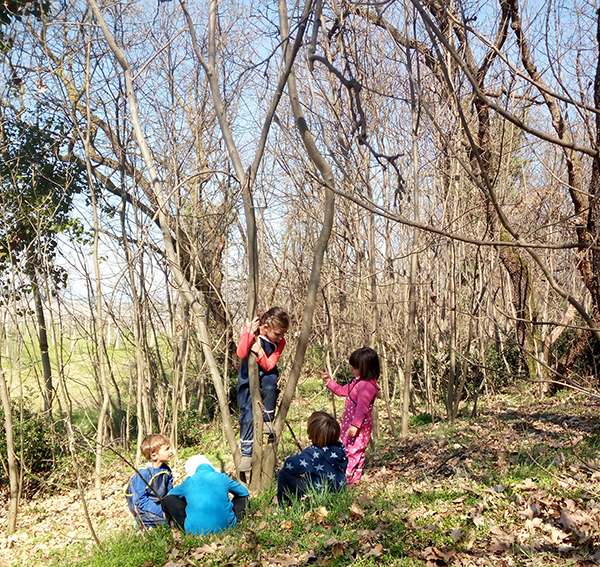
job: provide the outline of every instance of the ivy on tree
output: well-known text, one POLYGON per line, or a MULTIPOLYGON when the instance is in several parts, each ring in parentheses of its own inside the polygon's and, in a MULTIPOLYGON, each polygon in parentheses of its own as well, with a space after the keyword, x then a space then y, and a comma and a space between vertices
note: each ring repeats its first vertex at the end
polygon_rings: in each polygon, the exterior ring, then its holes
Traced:
POLYGON ((26 275, 33 284, 42 270, 50 275, 57 288, 63 287, 66 281, 66 272, 61 267, 53 265, 55 257, 59 234, 71 230, 81 234, 81 224, 70 216, 74 197, 86 188, 86 171, 76 162, 61 157, 65 142, 64 134, 50 124, 43 128, 17 120, 6 120, 0 127, 0 185, 2 192, 2 205, 4 220, 0 225, 0 270, 5 277, 9 264, 26 275))
POLYGON ((41 290, 45 288, 53 292, 66 285, 67 271, 55 263, 59 234, 69 231, 82 232, 81 223, 72 218, 71 211, 74 197, 86 187, 86 171, 76 162, 65 158, 60 154, 66 143, 66 138, 60 128, 54 128, 50 122, 43 128, 17 120, 6 119, 0 126, 0 183, 3 221, 0 226, 0 301, 11 296, 16 289, 18 294, 29 293, 33 294, 44 380, 44 410, 51 413, 53 395, 52 374, 48 349, 47 335, 41 290), (26 283, 15 285, 17 276, 20 281, 24 275, 26 283))
POLYGON ((50 6, 50 0, 0 0, 0 51, 6 51, 12 48, 13 42, 13 38, 7 35, 3 28, 11 24, 15 20, 19 21, 26 17, 32 16, 37 19, 41 19, 43 15, 48 13, 50 6))

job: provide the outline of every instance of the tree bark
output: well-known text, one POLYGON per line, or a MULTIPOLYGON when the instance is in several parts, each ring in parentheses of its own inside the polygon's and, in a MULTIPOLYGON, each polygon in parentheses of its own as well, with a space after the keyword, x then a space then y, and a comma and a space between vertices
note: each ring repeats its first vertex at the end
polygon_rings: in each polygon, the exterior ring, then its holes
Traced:
POLYGON ((183 296, 189 304, 196 317, 200 339, 206 360, 215 388, 229 445, 237 467, 241 458, 239 452, 223 383, 212 351, 210 336, 208 331, 205 312, 193 292, 181 269, 175 249, 168 219, 165 212, 167 210, 163 190, 153 163, 153 159, 145 139, 139 118, 132 76, 128 61, 116 43, 103 17, 96 0, 87 0, 107 42, 123 71, 126 85, 126 90, 136 141, 141 153, 150 177, 150 185, 158 205, 158 219, 162 232, 166 255, 177 285, 183 296))
MULTIPOLYGON (((335 207, 335 196, 333 191, 334 181, 331 165, 326 161, 318 149, 312 134, 304 117, 299 98, 295 75, 291 66, 292 60, 292 51, 287 44, 289 40, 289 26, 286 0, 279 0, 279 18, 282 41, 284 42, 284 54, 286 65, 290 70, 287 82, 290 100, 297 127, 310 160, 320 172, 325 188, 325 197, 323 222, 314 253, 300 332, 293 364, 274 423, 276 434, 276 441, 267 445, 263 466, 264 484, 268 485, 273 477, 278 441, 284 426, 287 414, 294 395, 308 344, 309 336, 315 309, 324 257, 332 230, 335 207)), ((310 5, 310 1, 306 6, 302 20, 306 20, 307 14, 306 10, 310 5)), ((297 42, 302 33, 298 30, 297 42)))
MULTIPOLYGON (((416 330, 416 313, 417 309, 416 282, 418 267, 417 251, 419 244, 419 231, 414 227, 411 249, 411 256, 409 272, 408 313, 404 375, 404 384, 402 414, 401 434, 404 438, 408 433, 408 426, 410 401, 412 386, 412 369, 413 343, 416 330)), ((420 210, 419 206, 420 200, 418 138, 419 128, 419 120, 412 64, 410 51, 407 51, 407 57, 406 64, 409 77, 411 100, 411 116, 412 154, 411 158, 413 186, 413 212, 415 222, 420 223, 420 210)), ((408 18, 406 25, 408 29, 408 18)))
POLYGON ((13 417, 9 391, 7 385, 3 368, 0 363, 0 394, 3 410, 6 441, 10 493, 8 513, 7 534, 10 535, 14 533, 16 525, 19 501, 19 470, 15 451, 13 417))
POLYGON ((36 311, 38 330, 38 335, 42 364, 44 380, 44 412, 51 417, 52 411, 53 387, 52 375, 47 335, 47 330, 41 294, 37 282, 32 282, 34 300, 36 311))

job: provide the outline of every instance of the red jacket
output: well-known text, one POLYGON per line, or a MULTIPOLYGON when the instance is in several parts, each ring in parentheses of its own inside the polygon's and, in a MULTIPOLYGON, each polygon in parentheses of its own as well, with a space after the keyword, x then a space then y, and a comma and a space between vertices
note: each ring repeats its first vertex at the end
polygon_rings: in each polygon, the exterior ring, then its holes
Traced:
MULTIPOLYGON (((257 359, 258 364, 263 371, 267 372, 275 368, 286 343, 284 336, 278 343, 274 352, 269 356, 264 355, 257 359)), ((248 357, 255 339, 254 335, 250 334, 246 325, 244 325, 241 335, 237 350, 237 354, 240 359, 248 357)), ((263 335, 261 339, 268 340, 263 335)))

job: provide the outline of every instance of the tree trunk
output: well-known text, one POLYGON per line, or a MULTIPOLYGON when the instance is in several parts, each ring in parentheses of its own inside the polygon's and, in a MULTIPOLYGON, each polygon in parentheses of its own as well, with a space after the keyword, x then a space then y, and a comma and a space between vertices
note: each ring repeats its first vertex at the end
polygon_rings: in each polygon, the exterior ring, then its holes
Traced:
MULTIPOLYGON (((98 213, 98 207, 95 188, 93 184, 93 174, 90 159, 90 128, 88 127, 84 135, 80 135, 86 151, 86 163, 91 200, 94 232, 93 249, 93 260, 95 276, 96 316, 94 320, 95 324, 92 335, 95 346, 96 361, 99 377, 102 401, 99 411, 96 438, 96 457, 94 481, 96 496, 98 500, 102 500, 102 481, 101 476, 103 455, 107 429, 106 424, 110 400, 110 396, 106 374, 105 359, 106 348, 105 339, 105 324, 102 300, 101 274, 99 256, 99 237, 100 229, 98 213)), ((87 44, 85 72, 85 82, 88 125, 91 125, 89 101, 89 89, 90 57, 91 39, 87 44)))
POLYGON ((385 344, 382 340, 380 343, 381 375, 381 382, 383 395, 391 431, 392 435, 396 438, 397 432, 395 420, 393 415, 392 406, 390 401, 389 384, 389 364, 385 344))
POLYGON ((10 535, 15 532, 19 500, 19 471, 16 457, 13 431, 14 433, 12 410, 9 393, 5 378, 4 371, 0 363, 0 394, 4 415, 4 420, 8 466, 10 496, 8 513, 7 534, 10 535))
MULTIPOLYGON (((165 213, 167 209, 162 187, 155 169, 152 156, 148 147, 141 127, 133 85, 133 80, 129 64, 123 53, 116 43, 106 24, 96 0, 87 0, 111 50, 115 56, 124 73, 127 94, 136 141, 148 170, 153 194, 158 204, 158 221, 162 232, 166 255, 177 285, 196 316, 198 331, 204 354, 212 377, 223 418, 224 426, 235 463, 239 464, 240 454, 237 444, 223 384, 211 347, 211 343, 204 311, 193 293, 189 283, 186 279, 179 263, 175 250, 168 220, 165 213)), ((223 112, 222 102, 218 111, 223 112)), ((218 78, 214 77, 216 84, 218 89, 218 78)))
MULTIPOLYGON (((141 449, 141 443, 144 437, 151 432, 151 416, 146 413, 145 408, 149 408, 150 404, 149 400, 145 399, 147 394, 146 381, 146 370, 145 343, 143 339, 143 328, 142 324, 143 308, 138 291, 137 278, 135 267, 125 223, 126 217, 126 200, 122 199, 120 211, 122 240, 128 274, 129 274, 133 313, 132 327, 135 351, 136 390, 136 421, 137 425, 136 456, 136 466, 140 465, 141 449)), ((143 258, 141 254, 139 258, 140 269, 143 273, 143 258)), ((129 437, 129 428, 125 436, 129 437)), ((141 283, 143 287, 143 277, 141 283)))
MULTIPOLYGON (((418 267, 417 251, 419 244, 419 236, 418 229, 414 228, 411 249, 411 260, 409 270, 408 317, 407 321, 404 382, 401 435, 405 437, 408 433, 408 426, 412 379, 412 355, 414 337, 416 329, 416 313, 417 309, 416 282, 418 267)), ((413 209, 415 222, 420 223, 420 213, 419 204, 420 200, 419 169, 418 136, 419 125, 417 104, 410 51, 408 51, 406 64, 410 82, 411 106, 412 164, 413 194, 413 209)))
POLYGON ((454 405, 459 402, 455 398, 456 360, 457 338, 457 300, 456 277, 456 251, 452 242, 449 247, 451 256, 449 263, 450 265, 448 277, 450 283, 449 288, 450 315, 449 336, 449 373, 446 397, 446 402, 447 418, 454 424, 454 405))
POLYGON ((38 334, 44 379, 44 412, 51 417, 52 409, 53 390, 52 375, 47 336, 47 331, 41 294, 37 282, 32 282, 33 291, 39 335, 38 334))

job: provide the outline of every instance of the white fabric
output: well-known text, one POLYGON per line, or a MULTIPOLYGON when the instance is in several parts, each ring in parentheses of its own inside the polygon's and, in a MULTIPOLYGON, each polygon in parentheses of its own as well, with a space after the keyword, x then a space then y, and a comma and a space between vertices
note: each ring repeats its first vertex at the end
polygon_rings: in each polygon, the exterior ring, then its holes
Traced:
POLYGON ((194 475, 199 465, 206 464, 213 466, 207 458, 207 457, 201 454, 199 454, 191 457, 186 461, 185 466, 186 476, 190 477, 194 475))

